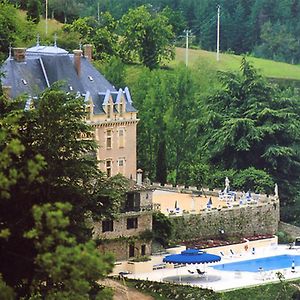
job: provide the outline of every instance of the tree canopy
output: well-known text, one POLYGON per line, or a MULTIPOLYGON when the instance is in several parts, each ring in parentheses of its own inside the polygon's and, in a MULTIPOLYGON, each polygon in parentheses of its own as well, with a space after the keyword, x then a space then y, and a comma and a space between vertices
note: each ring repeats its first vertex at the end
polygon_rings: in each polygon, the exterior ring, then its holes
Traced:
POLYGON ((92 128, 85 123, 85 109, 83 99, 62 92, 55 86, 45 92, 34 102, 29 103, 27 99, 26 110, 24 101, 1 98, 0 129, 0 256, 6 259, 1 261, 0 269, 4 282, 14 289, 19 298, 33 296, 37 299, 50 299, 59 294, 59 299, 71 299, 76 291, 77 299, 88 299, 91 292, 96 295, 101 289, 94 281, 111 270, 112 258, 100 256, 95 249, 95 245, 90 242, 92 228, 87 224, 88 217, 97 219, 113 216, 122 204, 126 187, 126 180, 119 176, 108 179, 98 170, 94 152, 97 146, 92 138, 92 128))

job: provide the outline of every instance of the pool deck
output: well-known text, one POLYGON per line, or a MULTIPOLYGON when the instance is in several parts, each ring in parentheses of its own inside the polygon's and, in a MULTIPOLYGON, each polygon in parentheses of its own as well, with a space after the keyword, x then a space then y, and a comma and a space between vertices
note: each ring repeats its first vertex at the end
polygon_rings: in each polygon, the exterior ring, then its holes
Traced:
MULTIPOLYGON (((281 272, 286 280, 288 280, 300 278, 300 266, 295 266, 295 272, 292 272, 292 268, 282 269, 264 272, 251 272, 223 271, 212 269, 213 264, 208 265, 189 265, 175 269, 173 268, 160 269, 149 273, 140 273, 127 275, 128 278, 165 282, 173 282, 211 289, 215 291, 224 291, 246 287, 255 286, 272 282, 279 282, 279 280, 275 273, 281 272), (206 275, 201 277, 197 274, 196 269, 198 266, 201 271, 206 270, 206 275), (189 273, 189 271, 196 272, 193 274, 189 273)), ((300 255, 300 249, 289 249, 287 245, 279 245, 275 247, 258 248, 254 255, 250 253, 246 253, 240 256, 222 258, 221 263, 227 263, 272 256, 285 254, 292 255, 300 255)), ((219 262, 214 264, 221 264, 219 262)))

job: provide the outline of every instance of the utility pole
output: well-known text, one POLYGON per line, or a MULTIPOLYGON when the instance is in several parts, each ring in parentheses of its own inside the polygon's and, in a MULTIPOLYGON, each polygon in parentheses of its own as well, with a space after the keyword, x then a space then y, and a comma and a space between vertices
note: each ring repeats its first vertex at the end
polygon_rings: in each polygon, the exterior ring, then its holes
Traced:
POLYGON ((97 18, 99 24, 100 21, 100 12, 99 1, 97 4, 97 18))
POLYGON ((48 0, 46 0, 46 4, 45 15, 45 33, 47 37, 48 31, 48 0))
POLYGON ((187 68, 188 65, 188 56, 189 40, 189 34, 191 34, 191 30, 184 30, 184 32, 186 35, 186 45, 185 58, 185 62, 187 68))
POLYGON ((220 41, 220 5, 218 5, 217 8, 218 9, 217 12, 217 61, 221 60, 220 59, 219 55, 220 41))

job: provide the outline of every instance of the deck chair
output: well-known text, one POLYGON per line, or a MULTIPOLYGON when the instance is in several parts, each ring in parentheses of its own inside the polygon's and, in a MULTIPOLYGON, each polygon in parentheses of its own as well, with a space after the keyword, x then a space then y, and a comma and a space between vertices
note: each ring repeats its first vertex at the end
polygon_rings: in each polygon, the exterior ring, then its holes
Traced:
POLYGON ((197 275, 204 276, 206 272, 204 271, 199 270, 201 269, 196 269, 197 273, 199 274, 197 275))
POLYGON ((196 272, 189 270, 187 271, 191 274, 194 274, 196 272))
POLYGON ((230 251, 230 257, 239 257, 239 255, 235 253, 232 249, 228 250, 230 251))
POLYGON ((220 251, 221 256, 224 257, 225 257, 225 255, 223 251, 220 251))

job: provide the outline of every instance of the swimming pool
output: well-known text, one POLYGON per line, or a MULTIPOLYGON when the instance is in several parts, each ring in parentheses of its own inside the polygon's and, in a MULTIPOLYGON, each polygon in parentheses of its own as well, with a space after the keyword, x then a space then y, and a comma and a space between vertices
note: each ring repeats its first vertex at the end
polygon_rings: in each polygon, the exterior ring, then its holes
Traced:
POLYGON ((255 272, 259 272, 261 267, 265 271, 274 270, 278 269, 291 268, 294 259, 295 266, 300 266, 300 255, 280 255, 278 256, 274 256, 261 258, 242 261, 229 263, 219 264, 212 267, 215 269, 225 271, 238 271, 255 272))

